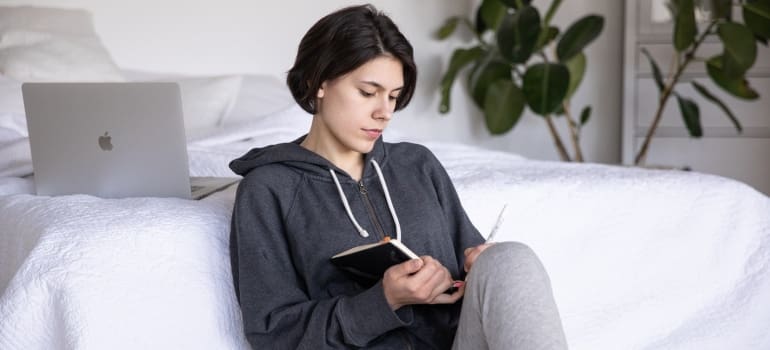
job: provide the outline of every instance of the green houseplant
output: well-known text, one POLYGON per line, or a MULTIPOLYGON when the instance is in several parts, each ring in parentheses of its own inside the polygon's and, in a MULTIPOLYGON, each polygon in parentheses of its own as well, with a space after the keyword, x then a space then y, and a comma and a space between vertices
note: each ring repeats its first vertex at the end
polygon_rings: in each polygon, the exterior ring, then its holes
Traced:
MULTIPOLYGON (((692 63, 704 62, 709 77, 715 84, 728 93, 736 97, 747 100, 755 100, 760 96, 749 84, 745 76, 756 60, 757 52, 757 42, 767 45, 770 34, 770 0, 672 0, 667 3, 674 22, 672 44, 676 52, 669 75, 665 80, 657 63, 646 49, 642 51, 650 62, 655 82, 660 92, 657 108, 652 123, 634 160, 636 165, 643 164, 652 138, 661 119, 666 102, 672 95, 676 97, 684 123, 690 135, 697 138, 703 135, 698 104, 692 99, 681 95, 675 90, 685 69, 692 63), (697 57, 699 46, 709 37, 716 38, 723 46, 723 53, 709 58, 697 57), (705 9, 710 13, 710 18, 699 26, 696 20, 696 12, 705 9), (738 21, 734 13, 736 3, 742 12, 743 23, 738 21)), ((743 131, 740 122, 730 110, 728 106, 695 79, 690 82, 697 92, 707 100, 719 106, 731 121, 738 132, 743 131)))
POLYGON ((469 93, 473 101, 483 112, 487 128, 493 134, 504 134, 516 125, 526 107, 536 114, 544 118, 561 159, 568 161, 584 161, 579 141, 580 128, 590 119, 591 107, 584 107, 579 117, 572 115, 569 100, 582 80, 586 65, 586 57, 582 50, 602 32, 604 18, 597 15, 588 15, 577 20, 563 32, 550 23, 562 0, 553 0, 544 15, 528 0, 483 0, 477 8, 473 19, 456 16, 448 18, 435 35, 442 40, 452 35, 459 26, 467 27, 475 36, 473 47, 455 49, 440 85, 441 94, 440 113, 447 113, 450 109, 450 92, 458 73, 467 66, 472 66, 467 73, 469 93), (562 116, 567 123, 574 154, 569 153, 556 128, 554 119, 562 116))

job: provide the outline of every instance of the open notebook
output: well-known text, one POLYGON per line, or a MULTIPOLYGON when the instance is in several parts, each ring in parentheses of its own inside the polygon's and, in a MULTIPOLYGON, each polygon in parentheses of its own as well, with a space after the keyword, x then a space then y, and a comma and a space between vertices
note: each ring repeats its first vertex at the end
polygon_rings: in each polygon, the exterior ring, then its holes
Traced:
POLYGON ((173 197, 198 199, 235 183, 240 178, 190 178, 181 97, 178 84, 166 82, 126 82, 122 83, 26 83, 22 86, 36 190, 39 195, 88 194, 106 198, 139 197, 173 197))

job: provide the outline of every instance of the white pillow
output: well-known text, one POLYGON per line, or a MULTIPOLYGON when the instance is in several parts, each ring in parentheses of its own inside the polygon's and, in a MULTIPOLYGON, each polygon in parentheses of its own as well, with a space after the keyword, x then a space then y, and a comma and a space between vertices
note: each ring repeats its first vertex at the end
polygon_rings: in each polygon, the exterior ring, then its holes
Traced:
POLYGON ((231 76, 180 78, 166 81, 175 81, 179 84, 182 98, 185 128, 188 139, 195 139, 222 125, 223 118, 227 115, 232 107, 241 87, 242 76, 231 76))
POLYGON ((20 114, 24 115, 24 109, 21 88, 22 82, 0 75, 0 114, 7 113, 20 114))
MULTIPOLYGON (((275 75, 263 74, 244 74, 239 76, 241 80, 238 90, 230 108, 219 121, 219 126, 226 127, 251 122, 285 110, 296 104, 284 82, 275 75)), ((134 70, 122 70, 122 74, 130 81, 166 81, 179 82, 182 86, 187 79, 226 79, 226 76, 214 77, 193 77, 181 74, 134 70)), ((211 119, 201 118, 194 118, 198 121, 206 119, 208 127, 212 125, 211 119)), ((184 99, 185 104, 189 103, 190 98, 184 99)), ((197 132, 195 139, 199 136, 205 136, 197 132)), ((211 133, 220 133, 216 129, 211 133)))
POLYGON ((190 143, 196 146, 206 148, 226 144, 244 143, 245 147, 256 147, 271 144, 291 141, 308 132, 313 116, 309 114, 298 105, 294 104, 283 110, 248 121, 236 124, 230 124, 214 130, 205 136, 190 143))
MULTIPOLYGON (((241 86, 242 76, 193 77, 161 79, 164 81, 170 81, 177 82, 180 86, 182 97, 186 129, 193 130, 221 126, 223 119, 233 106, 241 86)), ((24 108, 21 90, 22 82, 0 75, 0 113, 10 113, 24 115, 24 108)))
POLYGON ((286 84, 276 76, 268 75, 253 75, 244 75, 242 85, 239 93, 231 112, 226 115, 222 123, 225 126, 233 125, 248 122, 274 114, 284 110, 296 104, 286 84))
POLYGON ((30 149, 27 134, 26 120, 23 114, 10 113, 0 112, 0 177, 13 176, 22 176, 32 173, 32 167, 30 155, 30 149))
POLYGON ((124 81, 119 70, 95 33, 90 13, 84 10, 49 8, 23 6, 21 7, 0 7, 0 74, 22 81, 124 81))

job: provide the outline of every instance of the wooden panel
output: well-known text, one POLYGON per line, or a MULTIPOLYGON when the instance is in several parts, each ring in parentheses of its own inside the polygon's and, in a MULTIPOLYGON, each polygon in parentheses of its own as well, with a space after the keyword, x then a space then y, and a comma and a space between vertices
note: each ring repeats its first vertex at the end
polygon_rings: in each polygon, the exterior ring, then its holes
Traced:
MULTIPOLYGON (((626 0, 627 6, 636 6, 636 13, 637 27, 635 31, 639 38, 639 41, 650 42, 670 42, 673 29, 673 20, 670 19, 670 13, 666 7, 667 0, 626 0)), ((697 24, 700 28, 704 28, 708 23, 708 14, 703 12, 696 12, 696 18, 697 24)), ((736 2, 733 5, 733 17, 742 23, 742 12, 740 4, 736 2)))
MULTIPOLYGON (((651 77, 651 67, 649 61, 646 56, 642 53, 641 48, 645 47, 655 60, 663 73, 666 74, 672 67, 674 49, 671 44, 659 43, 661 44, 647 44, 639 45, 636 54, 636 70, 638 75, 644 77, 651 77)), ((747 76, 770 76, 770 48, 757 44, 757 58, 752 69, 748 72, 747 76)), ((723 44, 716 42, 709 42, 701 45, 696 53, 698 57, 706 59, 722 53, 723 51, 723 44)), ((691 62, 687 68, 685 74, 700 76, 706 76, 707 75, 705 62, 691 62)))
MULTIPOLYGON (((759 99, 752 101, 748 101, 736 98, 726 93, 720 88, 713 84, 709 78, 697 80, 728 105, 730 109, 744 128, 770 128, 770 78, 749 78, 750 83, 761 95, 759 99)), ((636 104, 635 109, 636 113, 635 124, 637 128, 648 128, 651 123, 657 108, 659 92, 652 78, 641 78, 636 80, 636 104)), ((693 87, 688 80, 678 86, 676 90, 682 97, 692 98, 698 102, 701 118, 701 122, 704 127, 719 127, 732 128, 733 125, 724 112, 718 106, 702 97, 693 87)), ((671 96, 667 102, 664 111, 664 116, 660 123, 660 127, 684 127, 676 97, 671 96)), ((741 136, 734 132, 734 136, 741 136)))
MULTIPOLYGON (((770 195, 770 49, 759 44, 757 61, 748 76, 751 85, 762 96, 756 101, 746 101, 731 96, 714 85, 708 77, 703 62, 695 62, 689 66, 675 91, 698 102, 704 134, 702 139, 690 138, 682 120, 676 98, 669 99, 660 124, 652 141, 646 164, 679 167, 689 167, 697 171, 730 177, 748 184, 770 195), (719 107, 701 97, 689 83, 694 79, 704 85, 728 105, 744 127, 744 133, 738 134, 732 123, 719 107)), ((655 114, 659 97, 659 92, 652 78, 649 62, 641 52, 642 46, 647 48, 665 74, 669 69, 673 54, 671 43, 672 38, 673 22, 665 19, 665 0, 626 0, 625 24, 624 67, 623 150, 623 162, 631 164, 655 114), (653 11, 653 5, 663 5, 663 11, 653 11)), ((723 47, 716 37, 706 40, 697 55, 703 59, 720 53, 723 47)), ((740 16, 740 7, 736 6, 733 14, 740 16)))

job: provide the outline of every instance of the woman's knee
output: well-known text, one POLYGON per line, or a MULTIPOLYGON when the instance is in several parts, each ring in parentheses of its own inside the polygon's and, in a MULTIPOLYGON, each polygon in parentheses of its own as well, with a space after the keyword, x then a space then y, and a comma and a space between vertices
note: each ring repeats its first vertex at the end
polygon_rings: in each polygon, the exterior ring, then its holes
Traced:
POLYGON ((474 264, 473 269, 482 270, 488 270, 496 272, 504 271, 531 270, 536 270, 532 272, 538 272, 543 270, 542 264, 534 251, 528 245, 518 242, 499 242, 491 246, 482 252, 474 264))

